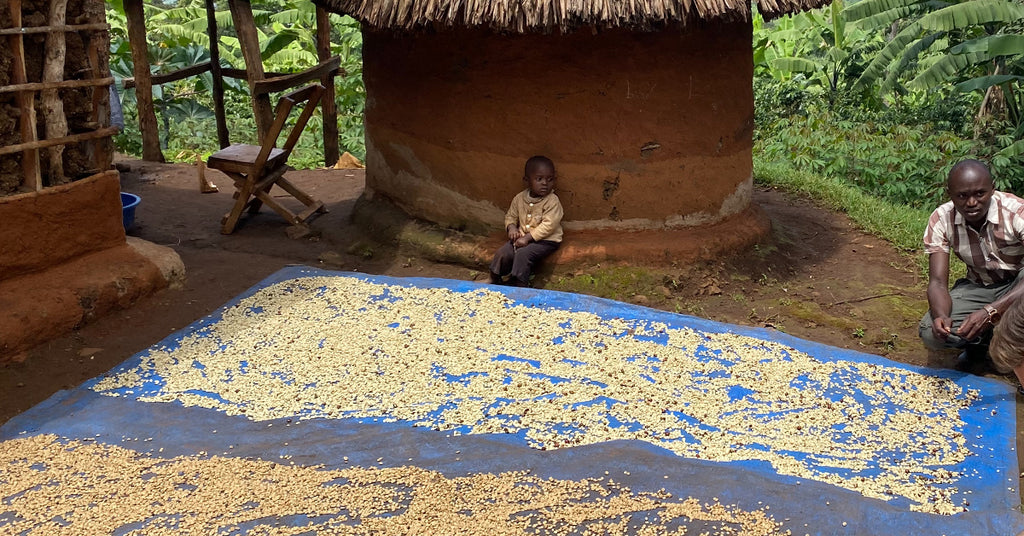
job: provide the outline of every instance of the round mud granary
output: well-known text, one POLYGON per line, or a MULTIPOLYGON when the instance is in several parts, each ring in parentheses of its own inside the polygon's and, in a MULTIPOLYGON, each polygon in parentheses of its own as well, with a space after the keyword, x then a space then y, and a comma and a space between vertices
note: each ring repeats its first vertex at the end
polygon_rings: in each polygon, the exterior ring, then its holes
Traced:
MULTIPOLYGON (((384 196, 413 216, 469 231, 500 229, 509 200, 521 189, 522 164, 532 154, 544 154, 555 160, 559 175, 557 192, 565 209, 565 228, 572 230, 662 230, 712 225, 748 209, 751 194, 753 110, 750 4, 746 3, 684 2, 531 3, 488 1, 469 4, 457 3, 317 0, 330 9, 351 15, 363 22, 366 101, 367 194, 384 196)), ((815 6, 819 0, 760 3, 766 17, 815 6)))

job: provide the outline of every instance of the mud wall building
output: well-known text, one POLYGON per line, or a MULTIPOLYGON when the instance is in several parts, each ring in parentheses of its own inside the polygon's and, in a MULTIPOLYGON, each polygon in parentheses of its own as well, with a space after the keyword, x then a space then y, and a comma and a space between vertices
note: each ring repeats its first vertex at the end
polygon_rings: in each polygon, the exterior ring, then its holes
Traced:
MULTIPOLYGON (((574 4, 481 2, 472 4, 403 3, 318 0, 327 8, 354 16, 363 22, 364 79, 366 90, 367 193, 386 197, 412 215, 456 228, 498 229, 509 200, 521 188, 522 164, 532 154, 545 154, 556 162, 560 178, 557 189, 569 229, 670 229, 712 224, 744 211, 751 203, 753 114, 751 28, 749 3, 682 2, 574 4)), ((810 7, 807 3, 761 5, 768 16, 810 7)))

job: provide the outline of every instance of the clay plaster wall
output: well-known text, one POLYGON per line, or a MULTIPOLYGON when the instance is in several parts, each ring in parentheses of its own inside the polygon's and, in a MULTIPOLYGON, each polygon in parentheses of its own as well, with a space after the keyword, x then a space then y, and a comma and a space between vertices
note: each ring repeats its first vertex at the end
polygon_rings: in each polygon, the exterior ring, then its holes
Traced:
POLYGON ((40 192, 0 197, 0 281, 31 272, 42 271, 86 254, 125 244, 120 195, 120 181, 116 171, 111 171, 69 184, 45 189, 40 192))
POLYGON ((384 195, 415 216, 459 228, 479 230, 498 228, 510 198, 522 188, 522 164, 529 155, 544 154, 555 160, 560 177, 557 190, 570 228, 673 228, 713 223, 744 210, 750 204, 753 113, 751 35, 750 23, 693 22, 686 27, 646 33, 621 30, 581 31, 567 35, 496 35, 484 30, 451 29, 429 33, 399 35, 364 29, 364 77, 366 88, 367 193, 384 195))

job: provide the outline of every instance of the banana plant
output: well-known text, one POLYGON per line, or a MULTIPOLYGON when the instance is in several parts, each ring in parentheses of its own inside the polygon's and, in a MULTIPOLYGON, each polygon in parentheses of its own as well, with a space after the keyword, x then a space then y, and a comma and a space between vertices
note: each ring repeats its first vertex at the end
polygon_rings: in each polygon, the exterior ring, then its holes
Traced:
POLYGON ((1024 154, 1024 122, 1019 86, 1024 77, 1024 36, 1020 35, 1020 26, 1024 18, 1024 6, 1012 0, 978 0, 947 4, 916 0, 864 0, 846 10, 852 19, 862 20, 903 9, 907 14, 901 29, 879 53, 856 82, 857 87, 864 88, 878 84, 879 94, 904 94, 908 91, 979 91, 984 94, 977 117, 983 117, 994 91, 1001 90, 1009 130, 1000 130, 994 137, 1003 148, 993 156, 992 163, 997 170, 1014 164, 1011 159, 1024 154))
POLYGON ((969 0, 949 5, 938 4, 930 0, 864 0, 846 9, 846 15, 853 21, 876 21, 889 20, 900 14, 906 19, 893 21, 903 26, 873 59, 855 83, 855 87, 866 88, 880 82, 882 93, 899 90, 898 81, 909 73, 915 75, 908 85, 909 89, 925 89, 935 87, 954 77, 964 74, 966 69, 986 60, 983 53, 966 49, 961 53, 953 53, 951 48, 962 42, 981 37, 988 33, 988 27, 1000 27, 1024 19, 1024 6, 1011 0, 969 0), (930 56, 921 62, 922 53, 930 56))
POLYGON ((859 27, 848 24, 843 13, 843 0, 835 0, 829 7, 781 18, 771 28, 762 22, 760 27, 766 30, 760 41, 755 41, 755 64, 763 65, 761 70, 780 80, 802 78, 808 87, 818 87, 826 93, 831 104, 848 83, 847 74, 860 57, 854 54, 854 49, 865 47, 870 34, 859 27))
POLYGON ((1024 98, 1020 86, 1024 78, 1024 35, 1011 33, 987 36, 962 43, 949 49, 954 57, 978 58, 977 63, 985 62, 985 67, 992 66, 991 70, 986 68, 982 74, 959 83, 955 86, 957 90, 964 92, 980 91, 984 93, 983 106, 996 88, 1001 91, 1006 110, 1007 119, 1013 127, 1012 132, 1007 134, 1011 143, 1002 143, 1007 146, 996 154, 996 158, 1011 158, 1024 154, 1024 98))

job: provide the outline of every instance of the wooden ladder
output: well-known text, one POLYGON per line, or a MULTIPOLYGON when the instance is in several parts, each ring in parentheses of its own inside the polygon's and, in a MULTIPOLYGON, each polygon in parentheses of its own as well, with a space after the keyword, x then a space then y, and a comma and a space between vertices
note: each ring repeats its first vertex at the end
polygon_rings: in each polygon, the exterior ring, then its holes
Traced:
POLYGON ((113 81, 108 69, 100 72, 100 45, 106 46, 106 39, 86 38, 92 78, 80 80, 63 80, 64 64, 66 51, 65 36, 67 32, 89 32, 93 35, 110 30, 108 23, 67 25, 67 0, 51 0, 48 26, 22 27, 22 0, 8 0, 12 27, 0 29, 0 35, 6 36, 13 56, 13 84, 0 87, 0 93, 16 93, 20 115, 19 122, 21 143, 0 147, 0 156, 20 153, 25 187, 38 192, 43 186, 40 164, 40 150, 49 148, 51 164, 50 186, 66 182, 60 161, 64 145, 91 140, 97 140, 93 155, 98 172, 110 166, 110 151, 101 141, 117 133, 118 128, 109 125, 109 107, 105 117, 99 112, 104 92, 108 92, 113 81), (93 87, 93 112, 89 122, 90 130, 68 135, 66 115, 60 103, 59 89, 93 87), (47 33, 46 54, 42 80, 31 83, 27 77, 24 46, 24 35, 47 33), (43 108, 56 103, 46 121, 47 126, 45 139, 38 139, 36 124, 35 92, 42 92, 41 100, 43 108))

